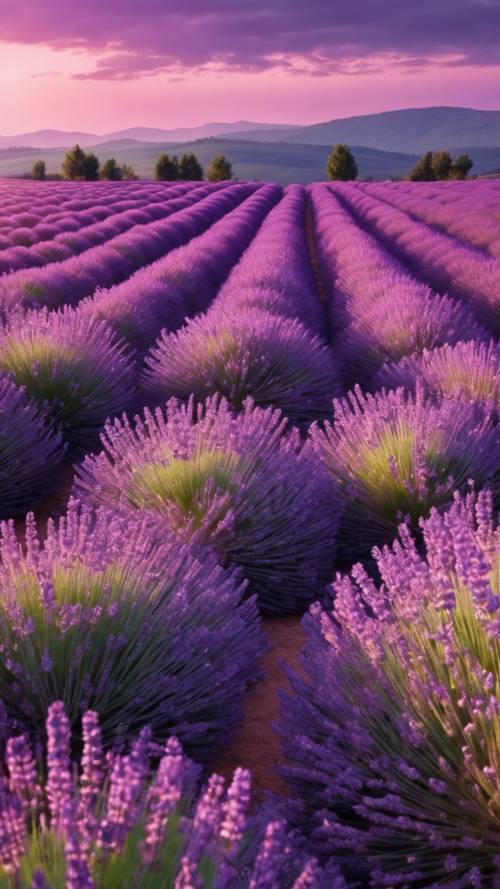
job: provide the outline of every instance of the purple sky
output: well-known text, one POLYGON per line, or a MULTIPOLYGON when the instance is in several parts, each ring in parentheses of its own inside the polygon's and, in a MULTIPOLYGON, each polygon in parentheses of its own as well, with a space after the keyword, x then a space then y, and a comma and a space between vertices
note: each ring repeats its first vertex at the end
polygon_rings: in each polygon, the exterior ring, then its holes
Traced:
POLYGON ((181 0, 76 0, 0 0, 0 105, 3 111, 0 132, 7 133, 44 126, 106 130, 136 124, 171 127, 211 120, 245 118, 299 123, 411 105, 457 104, 500 109, 500 0, 279 0, 181 0))

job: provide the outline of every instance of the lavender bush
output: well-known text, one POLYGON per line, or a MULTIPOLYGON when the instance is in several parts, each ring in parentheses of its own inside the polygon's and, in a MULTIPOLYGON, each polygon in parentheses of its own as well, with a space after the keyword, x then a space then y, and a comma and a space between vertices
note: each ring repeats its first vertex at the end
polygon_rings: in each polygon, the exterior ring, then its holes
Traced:
POLYGON ((2 651, 0 670, 0 697, 11 720, 41 733, 48 707, 55 699, 63 699, 72 723, 88 706, 98 709, 107 742, 149 724, 159 740, 173 732, 202 759, 225 741, 229 729, 239 716, 242 695, 263 648, 255 600, 243 600, 244 586, 216 565, 210 555, 185 547, 158 527, 158 522, 143 514, 121 516, 102 508, 95 513, 71 500, 67 514, 56 524, 50 519, 45 539, 40 542, 33 515, 27 516, 25 548, 18 541, 13 523, 3 524, 0 545, 0 627, 2 651))
POLYGON ((174 396, 187 401, 192 394, 200 402, 210 394, 221 393, 235 410, 241 410, 248 395, 261 407, 276 406, 295 424, 308 425, 315 419, 329 416, 332 398, 340 392, 339 371, 331 349, 318 337, 313 336, 299 321, 252 308, 228 312, 223 309, 216 309, 191 321, 177 333, 163 333, 145 361, 147 369, 143 377, 144 390, 158 401, 174 396))
POLYGON ((57 479, 57 468, 64 456, 64 447, 59 433, 51 430, 46 417, 25 395, 24 391, 18 388, 9 380, 0 378, 0 518, 6 518, 23 514, 36 501, 49 494, 57 479))
POLYGON ((433 350, 425 350, 421 356, 410 356, 397 363, 386 363, 373 380, 376 386, 394 388, 401 386, 413 390, 419 380, 426 391, 438 397, 444 395, 470 401, 484 402, 486 406, 498 409, 500 402, 500 345, 493 341, 486 343, 471 341, 441 347, 433 350))
POLYGON ((372 546, 386 542, 393 537, 398 524, 406 518, 413 528, 417 527, 419 517, 427 515, 432 506, 444 506, 450 501, 455 490, 463 490, 472 478, 480 486, 492 482, 496 496, 500 479, 498 470, 499 428, 493 426, 491 415, 478 407, 475 402, 458 402, 452 398, 444 398, 435 404, 417 384, 415 395, 400 389, 365 396, 358 387, 344 400, 334 402, 334 422, 323 427, 311 427, 311 444, 339 486, 339 494, 346 504, 343 519, 343 550, 348 556, 361 557, 369 555, 372 546))
POLYGON ((499 765, 499 645, 498 641, 500 532, 493 519, 491 493, 458 497, 444 516, 435 509, 422 524, 426 555, 420 554, 405 525, 400 528, 400 541, 375 554, 382 581, 379 588, 358 564, 350 577, 338 577, 334 585, 336 596, 332 616, 315 606, 305 621, 308 635, 304 664, 308 678, 292 677, 294 695, 285 695, 283 725, 286 752, 291 761, 285 772, 296 793, 302 798, 304 823, 310 831, 312 811, 317 810, 315 839, 330 853, 340 851, 350 866, 367 871, 370 886, 433 887, 493 887, 498 885, 500 825, 498 805, 499 765))
POLYGON ((133 403, 135 380, 135 368, 125 345, 104 322, 81 318, 76 310, 68 308, 60 312, 50 312, 46 309, 12 314, 0 333, 0 372, 10 376, 17 385, 24 386, 28 395, 50 413, 53 422, 61 424, 65 438, 71 445, 92 447, 95 443, 99 431, 108 416, 112 416, 133 403))
POLYGON ((89 709, 82 717, 83 750, 79 770, 70 757, 70 723, 62 701, 56 701, 49 708, 47 722, 47 780, 40 782, 36 760, 25 735, 9 738, 5 755, 8 776, 4 780, 0 818, 0 888, 13 889, 99 889, 132 886, 136 889, 300 889, 345 889, 343 878, 333 870, 327 884, 314 859, 305 859, 286 832, 284 821, 269 821, 257 835, 247 812, 250 799, 250 772, 238 768, 228 789, 220 776, 212 775, 202 792, 196 793, 197 767, 186 758, 176 738, 169 739, 162 750, 156 771, 151 768, 151 753, 158 754, 145 729, 126 753, 104 755, 98 715, 89 709))
POLYGON ((335 487, 314 455, 299 453, 298 435, 283 436, 286 421, 277 410, 257 408, 247 401, 240 413, 234 416, 226 400, 214 396, 198 406, 191 399, 185 406, 172 399, 164 410, 144 411, 144 419, 137 418, 133 427, 126 417, 107 424, 102 438, 104 449, 99 455, 89 455, 77 469, 76 492, 92 501, 132 509, 141 508, 160 515, 165 528, 192 542, 207 544, 215 551, 224 566, 238 565, 249 582, 249 592, 257 594, 264 611, 283 613, 296 611, 320 595, 325 582, 331 576, 339 511, 335 487))

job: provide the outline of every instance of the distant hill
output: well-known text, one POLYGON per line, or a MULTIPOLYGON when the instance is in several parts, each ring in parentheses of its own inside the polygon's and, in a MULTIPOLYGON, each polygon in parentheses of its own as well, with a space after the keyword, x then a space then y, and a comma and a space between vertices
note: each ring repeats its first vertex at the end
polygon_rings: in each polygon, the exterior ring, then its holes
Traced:
POLYGON ((218 122, 204 124, 196 127, 165 129, 142 127, 134 127, 101 135, 77 131, 64 131, 52 129, 47 129, 7 136, 0 135, 0 148, 17 147, 57 148, 71 147, 77 143, 86 148, 112 140, 131 139, 147 142, 180 142, 219 135, 231 131, 242 133, 246 130, 261 131, 286 129, 287 131, 292 130, 292 126, 268 123, 259 123, 244 121, 235 122, 218 122))
MULTIPOLYGON (((326 173, 326 162, 331 146, 245 141, 241 140, 233 141, 226 138, 212 138, 189 142, 176 143, 172 142, 159 143, 145 142, 130 139, 116 140, 91 146, 102 161, 114 156, 119 163, 131 163, 142 178, 152 178, 156 158, 163 152, 179 154, 192 150, 206 167, 215 153, 223 153, 232 160, 234 175, 239 179, 257 179, 277 181, 283 184, 324 180, 326 173)), ((418 155, 384 151, 358 146, 352 146, 358 165, 360 178, 388 179, 392 177, 404 177, 415 164, 418 155)), ((35 160, 42 158, 46 161, 48 173, 60 172, 65 150, 59 149, 38 150, 23 148, 0 150, 0 177, 20 175, 29 172, 35 160)), ((472 171, 477 174, 487 173, 500 167, 500 149, 466 147, 462 149, 471 154, 475 164, 472 171)))
POLYGON ((480 111, 472 109, 455 107, 429 107, 425 108, 406 109, 332 120, 324 123, 273 131, 263 129, 247 130, 243 133, 236 132, 228 134, 228 138, 270 142, 281 141, 315 145, 331 145, 338 142, 369 147, 381 150, 420 154, 429 149, 447 149, 455 151, 465 145, 476 147, 500 147, 500 111, 480 111))

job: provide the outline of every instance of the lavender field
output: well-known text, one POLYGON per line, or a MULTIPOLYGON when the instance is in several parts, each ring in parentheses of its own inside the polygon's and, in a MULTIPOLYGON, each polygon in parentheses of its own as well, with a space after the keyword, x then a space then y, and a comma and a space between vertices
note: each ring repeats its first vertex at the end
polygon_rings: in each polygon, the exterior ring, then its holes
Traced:
POLYGON ((282 187, 274 183, 0 181, 0 733, 6 766, 0 778, 0 889, 342 889, 376 887, 500 887, 500 305, 500 179, 444 182, 334 182, 282 187))

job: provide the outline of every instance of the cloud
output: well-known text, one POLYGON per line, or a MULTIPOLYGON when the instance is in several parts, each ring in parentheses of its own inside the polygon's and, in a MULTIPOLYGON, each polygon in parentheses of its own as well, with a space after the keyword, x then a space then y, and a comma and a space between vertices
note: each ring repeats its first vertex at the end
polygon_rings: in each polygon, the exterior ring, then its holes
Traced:
POLYGON ((78 79, 126 80, 166 73, 181 77, 186 71, 225 70, 256 72, 279 68, 316 77, 339 73, 354 76, 383 70, 416 71, 434 65, 496 65, 500 63, 500 2, 494 0, 354 0, 209 0, 130 0, 88 0, 84 3, 69 3, 65 0, 23 0, 22 4, 0 0, 0 40, 32 44, 44 44, 53 48, 86 50, 97 57, 74 76, 78 79))

